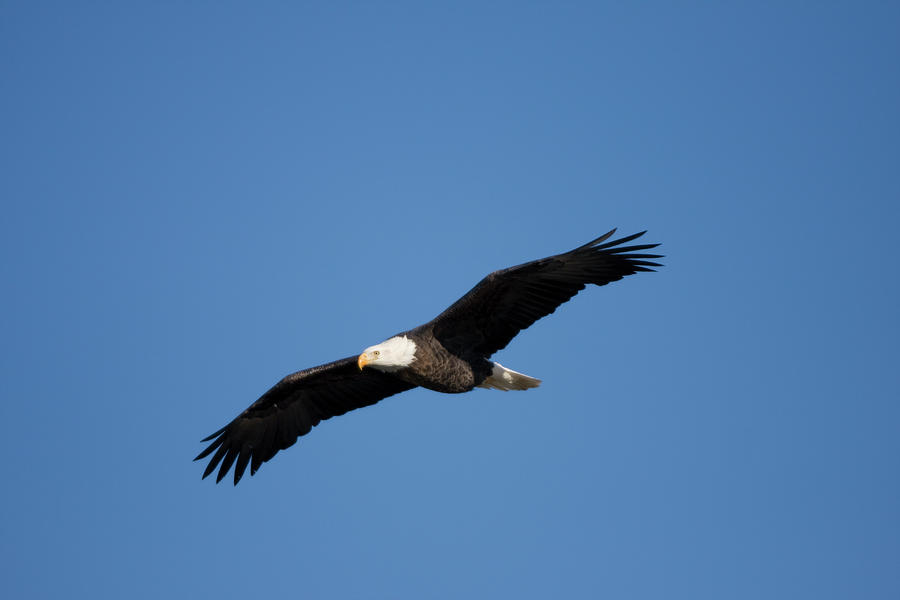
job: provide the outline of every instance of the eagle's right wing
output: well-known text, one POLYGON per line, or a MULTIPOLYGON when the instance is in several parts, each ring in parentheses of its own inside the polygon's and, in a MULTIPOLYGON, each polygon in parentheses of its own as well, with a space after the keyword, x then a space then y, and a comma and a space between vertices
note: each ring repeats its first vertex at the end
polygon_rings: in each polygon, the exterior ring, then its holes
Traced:
POLYGON ((537 260, 489 274, 472 289, 430 323, 434 336, 449 350, 456 353, 473 352, 486 357, 505 347, 517 334, 570 299, 588 284, 604 285, 640 271, 651 271, 660 264, 648 260, 662 257, 656 254, 634 253, 655 247, 659 244, 622 245, 641 236, 643 232, 604 243, 614 233, 615 229, 598 238, 569 252, 537 260))

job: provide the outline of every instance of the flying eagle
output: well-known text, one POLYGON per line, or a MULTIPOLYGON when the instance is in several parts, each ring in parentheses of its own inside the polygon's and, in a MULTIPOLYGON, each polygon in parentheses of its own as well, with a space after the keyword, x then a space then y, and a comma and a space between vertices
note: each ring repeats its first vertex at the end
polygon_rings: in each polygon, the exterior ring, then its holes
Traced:
POLYGON ((653 271, 659 264, 648 260, 662 255, 639 253, 659 244, 622 246, 646 233, 642 232, 606 243, 616 229, 572 251, 493 272, 433 320, 366 349, 361 354, 287 375, 223 428, 201 441, 212 443, 194 459, 201 460, 215 451, 202 476, 206 478, 221 464, 215 481, 220 482, 234 464, 234 485, 240 481, 249 463, 252 476, 264 462, 294 443, 322 421, 419 386, 444 393, 463 393, 478 387, 503 390, 523 390, 539 386, 541 381, 488 360, 494 353, 504 348, 519 332, 550 313, 589 284, 601 286, 640 271, 653 271))

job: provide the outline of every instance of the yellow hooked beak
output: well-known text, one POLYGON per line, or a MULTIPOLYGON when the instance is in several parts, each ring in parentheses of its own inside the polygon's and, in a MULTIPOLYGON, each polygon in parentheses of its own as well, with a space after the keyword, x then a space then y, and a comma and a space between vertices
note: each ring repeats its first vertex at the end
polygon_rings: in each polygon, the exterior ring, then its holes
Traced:
POLYGON ((361 371, 369 362, 370 362, 366 353, 362 353, 358 358, 358 366, 361 371))

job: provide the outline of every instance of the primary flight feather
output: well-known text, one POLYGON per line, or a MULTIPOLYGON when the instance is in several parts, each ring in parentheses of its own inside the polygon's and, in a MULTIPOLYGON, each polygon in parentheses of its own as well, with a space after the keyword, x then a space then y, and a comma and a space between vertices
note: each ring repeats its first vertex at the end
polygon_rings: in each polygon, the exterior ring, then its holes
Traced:
POLYGON ((435 319, 366 349, 362 354, 287 375, 227 425, 202 441, 211 442, 195 461, 213 454, 203 474, 204 479, 219 467, 216 482, 220 482, 234 465, 234 485, 239 482, 249 464, 251 476, 280 450, 287 449, 321 421, 375 403, 387 397, 420 386, 440 392, 461 393, 480 387, 507 390, 523 390, 538 386, 540 381, 487 359, 505 346, 522 330, 549 314, 589 284, 604 285, 640 271, 653 271, 661 255, 641 253, 659 244, 624 245, 643 235, 645 231, 608 242, 615 230, 571 251, 491 273, 435 319))

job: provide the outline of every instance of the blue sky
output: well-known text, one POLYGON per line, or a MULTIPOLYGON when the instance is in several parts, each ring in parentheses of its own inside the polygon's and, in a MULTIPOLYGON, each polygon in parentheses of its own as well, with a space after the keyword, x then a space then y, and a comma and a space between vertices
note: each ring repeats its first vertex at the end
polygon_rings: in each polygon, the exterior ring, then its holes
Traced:
POLYGON ((3 486, 0 549, 5 595, 20 598, 112 598, 296 596, 311 598, 900 598, 900 400, 897 251, 900 145, 899 9, 892 3, 253 3, 5 3, 0 8, 0 172, 2 271, 3 486), (570 249, 614 227, 663 244, 665 268, 584 293, 524 333, 496 358, 545 382, 537 391, 451 396, 416 390, 325 423, 236 488, 200 480, 199 444, 288 372, 349 355, 436 315, 491 270, 570 249))

